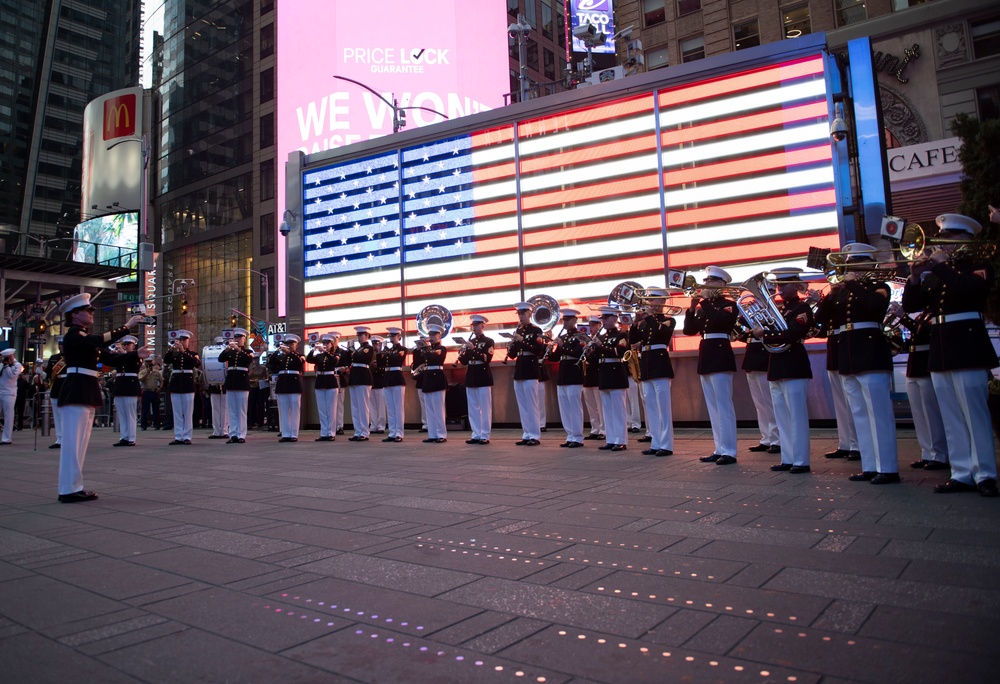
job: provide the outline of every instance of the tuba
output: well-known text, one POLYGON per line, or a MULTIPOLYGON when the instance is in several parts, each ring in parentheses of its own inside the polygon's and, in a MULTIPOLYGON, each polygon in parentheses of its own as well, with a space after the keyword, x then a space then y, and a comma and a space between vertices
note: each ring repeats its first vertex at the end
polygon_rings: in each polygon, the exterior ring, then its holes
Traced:
MULTIPOLYGON (((451 311, 442 305, 432 304, 421 309, 416 316, 416 327, 419 334, 423 337, 427 337, 429 333, 428 325, 440 325, 443 329, 442 337, 447 336, 450 332, 452 328, 452 315, 451 311)), ((419 377, 426 369, 427 363, 425 362, 420 364, 415 368, 411 368, 411 375, 415 378, 419 377)))
MULTIPOLYGON (((751 328, 761 328, 781 332, 787 330, 787 324, 772 297, 769 283, 766 278, 766 273, 760 273, 741 283, 742 292, 736 301, 736 305, 739 311, 751 328)), ((786 351, 791 345, 787 344, 780 345, 764 343, 765 350, 774 353, 786 351)))
POLYGON ((549 295, 540 294, 533 296, 526 301, 531 305, 530 322, 545 332, 554 328, 560 317, 560 309, 557 301, 549 295))
POLYGON ((608 297, 608 306, 616 306, 624 312, 634 312, 641 304, 646 295, 646 289, 640 284, 634 281, 623 281, 613 288, 608 297))

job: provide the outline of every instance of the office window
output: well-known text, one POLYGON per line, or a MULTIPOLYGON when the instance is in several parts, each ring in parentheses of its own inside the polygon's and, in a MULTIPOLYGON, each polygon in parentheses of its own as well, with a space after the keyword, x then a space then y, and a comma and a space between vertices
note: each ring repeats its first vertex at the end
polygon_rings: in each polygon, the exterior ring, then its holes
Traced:
POLYGON ((275 143, 275 118, 274 113, 269 113, 261 116, 259 120, 260 132, 260 147, 264 148, 273 146, 275 143))
POLYGON ((972 37, 973 54, 975 59, 980 59, 1000 53, 1000 17, 993 17, 983 20, 970 22, 970 26, 972 37))
POLYGON ((899 11, 907 8, 926 3, 929 0, 892 0, 892 7, 893 11, 899 11))
POLYGON ((275 42, 274 23, 266 25, 260 29, 259 38, 259 43, 260 57, 263 58, 274 54, 275 48, 275 42))
POLYGON ((866 6, 864 0, 836 0, 837 26, 843 26, 865 20, 867 18, 866 11, 866 6))
POLYGON ((519 11, 519 0, 507 0, 508 14, 515 18, 519 11))
POLYGON ((527 67, 532 70, 537 71, 539 70, 538 50, 538 43, 530 37, 526 40, 527 60, 527 67))
POLYGON ((275 216, 274 212, 261 215, 259 228, 260 252, 262 256, 274 253, 275 249, 275 235, 276 231, 275 216))
POLYGON ((663 47, 658 49, 647 51, 645 54, 645 62, 647 71, 668 66, 669 62, 668 47, 663 47))
POLYGON ((681 49, 681 61, 684 63, 692 62, 705 57, 704 42, 703 36, 699 35, 681 41, 680 45, 681 49))
POLYGON ((275 92, 274 85, 274 68, 270 67, 262 71, 261 70, 259 79, 260 101, 262 103, 270 101, 274 99, 275 92))
POLYGON ((555 81, 555 56, 553 52, 547 49, 543 49, 543 71, 545 78, 551 81, 555 81))
POLYGON ((648 27, 656 25, 665 22, 665 0, 643 0, 644 25, 648 27))
POLYGON ((733 25, 734 49, 739 50, 760 45, 760 41, 758 23, 756 19, 751 20, 733 25))
POLYGON ((993 119, 1000 119, 1000 84, 976 89, 978 114, 981 121, 993 119))
POLYGON ((269 200, 274 198, 276 189, 275 168, 275 161, 272 159, 262 161, 259 167, 260 197, 261 201, 269 200))
POLYGON ((786 8, 781 11, 784 35, 785 38, 796 38, 811 33, 811 24, 808 4, 804 4, 786 8))
POLYGON ((554 17, 551 4, 551 0, 542 0, 541 9, 541 27, 543 36, 551 40, 553 38, 554 30, 554 17))
POLYGON ((682 16, 688 14, 699 11, 701 8, 701 0, 678 0, 677 3, 678 16, 682 16))

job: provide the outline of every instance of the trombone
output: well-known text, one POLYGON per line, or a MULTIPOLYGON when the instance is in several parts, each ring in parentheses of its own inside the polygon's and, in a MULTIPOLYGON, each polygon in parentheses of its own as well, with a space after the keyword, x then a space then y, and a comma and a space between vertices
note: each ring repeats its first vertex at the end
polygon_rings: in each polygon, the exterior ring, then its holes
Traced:
POLYGON ((880 262, 862 261, 850 264, 847 260, 847 252, 830 252, 826 258, 828 267, 826 271, 826 278, 832 284, 843 283, 848 272, 860 274, 857 280, 863 282, 902 282, 906 279, 899 275, 898 263, 894 261, 888 262, 880 262))
POLYGON ((925 232, 919 224, 911 223, 904 227, 900 242, 900 252, 905 259, 912 262, 928 256, 925 252, 930 245, 952 245, 957 247, 950 255, 949 260, 964 258, 983 261, 992 258, 996 250, 996 244, 974 239, 953 239, 934 237, 927 237, 925 232))

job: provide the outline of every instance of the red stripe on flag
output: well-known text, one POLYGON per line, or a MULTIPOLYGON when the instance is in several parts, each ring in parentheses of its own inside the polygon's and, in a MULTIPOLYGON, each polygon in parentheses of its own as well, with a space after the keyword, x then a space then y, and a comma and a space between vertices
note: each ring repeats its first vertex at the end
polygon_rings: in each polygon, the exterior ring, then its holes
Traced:
POLYGON ((707 98, 716 98, 726 94, 758 88, 793 79, 822 74, 824 69, 822 56, 814 56, 800 60, 763 68, 759 70, 734 74, 708 81, 702 81, 694 85, 660 92, 659 99, 661 107, 675 106, 707 98))
POLYGON ((618 140, 608 143, 561 153, 549 154, 544 154, 534 158, 520 158, 521 174, 576 165, 593 161, 606 160, 614 157, 652 151, 656 149, 655 135, 651 136, 646 132, 642 137, 629 140, 618 140))
POLYGON ((660 214, 653 215, 639 216, 592 224, 534 232, 524 232, 524 248, 544 246, 551 244, 590 239, 594 238, 607 239, 631 233, 654 231, 659 232, 662 224, 660 214))
POLYGON ((650 93, 641 97, 568 113, 551 116, 539 120, 518 124, 518 135, 520 139, 553 132, 564 131, 578 126, 591 124, 607 120, 613 120, 639 113, 652 111, 654 103, 650 93))
POLYGON ((714 140, 718 138, 730 136, 770 127, 775 127, 817 118, 826 118, 828 114, 826 101, 812 103, 733 118, 694 126, 678 130, 671 130, 661 134, 663 146, 671 146, 701 140, 714 140))
POLYGON ((475 218, 484 218, 497 215, 514 213, 517 208, 517 203, 515 198, 491 202, 475 203, 475 218))
POLYGON ((702 208, 672 211, 667 211, 667 224, 668 228, 729 219, 775 213, 784 213, 796 210, 811 209, 836 205, 836 197, 833 189, 754 200, 742 200, 732 203, 702 208))
POLYGON ((569 280, 582 280, 602 278, 609 276, 635 276, 646 273, 663 273, 664 261, 662 253, 654 256, 640 257, 630 257, 566 266, 543 268, 535 268, 525 267, 525 284, 552 283, 569 280))
MULTIPOLYGON (((358 293, 354 291, 347 292, 308 296, 305 299, 305 309, 316 309, 327 308, 335 306, 356 304, 358 300, 358 293)), ((378 303, 383 300, 396 300, 400 299, 401 288, 397 285, 367 289, 364 293, 364 299, 366 303, 373 304, 378 303)))
POLYGON ((406 297, 423 297, 448 293, 460 294, 466 291, 489 289, 499 290, 512 287, 518 288, 520 284, 520 278, 518 272, 508 272, 506 273, 492 273, 488 275, 467 277, 450 280, 437 279, 425 282, 415 283, 408 283, 405 288, 406 297))
POLYGON ((829 144, 821 144, 814 147, 747 158, 666 172, 663 174, 665 188, 710 180, 720 180, 761 171, 784 168, 830 160, 833 154, 829 144))
POLYGON ((481 254, 500 251, 516 251, 518 248, 518 242, 516 234, 491 238, 477 238, 475 243, 476 247, 476 254, 481 254))
POLYGON ((513 178, 515 174, 515 165, 512 161, 494 166, 473 168, 473 183, 482 183, 507 178, 513 178))
POLYGON ((555 205, 562 205, 592 200, 597 200, 609 198, 618 198, 626 194, 658 189, 659 181, 655 175, 640 176, 640 177, 582 186, 570 189, 530 195, 522 194, 522 210, 538 209, 555 205))
POLYGON ((668 256, 668 267, 672 269, 680 269, 711 264, 723 266, 732 263, 742 263, 775 259, 794 256, 807 256, 810 247, 839 249, 840 244, 838 235, 826 235, 824 236, 811 236, 763 242, 745 243, 715 247, 696 246, 684 251, 669 251, 668 256))

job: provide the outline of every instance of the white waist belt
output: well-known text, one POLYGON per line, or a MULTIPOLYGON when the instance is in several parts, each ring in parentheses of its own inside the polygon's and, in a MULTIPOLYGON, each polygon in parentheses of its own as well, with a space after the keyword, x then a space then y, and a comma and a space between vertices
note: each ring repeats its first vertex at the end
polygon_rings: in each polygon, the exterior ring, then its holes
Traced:
POLYGON ((929 351, 931 345, 927 344, 920 345, 915 345, 911 347, 911 352, 920 352, 929 351))
POLYGON ((518 356, 532 356, 536 355, 532 352, 528 351, 522 351, 518 353, 518 356))
POLYGON ((615 358, 603 358, 599 360, 602 363, 621 363, 623 359, 615 358))
POLYGON ((283 371, 279 371, 279 375, 282 374, 293 375, 297 375, 301 374, 301 371, 295 370, 281 370, 283 371))
POLYGON ((249 368, 235 366, 227 370, 232 371, 241 371, 245 372, 249 370, 249 368))
POLYGON ((933 319, 935 323, 939 324, 970 320, 982 320, 982 314, 978 312, 964 312, 938 316, 933 319))
POLYGON ((321 371, 316 374, 320 375, 336 375, 338 371, 321 371))
POLYGON ((357 363, 351 363, 352 367, 365 368, 369 368, 369 364, 357 363))
POLYGON ((172 370, 173 375, 174 374, 184 374, 193 373, 193 370, 189 369, 179 369, 177 370, 172 370))
POLYGON ((69 367, 65 369, 67 374, 80 374, 87 375, 93 377, 99 377, 99 372, 95 370, 79 367, 69 367))
POLYGON ((387 370, 390 371, 402 371, 402 367, 397 367, 399 366, 395 367, 388 367, 387 370))
POLYGON ((662 344, 654 344, 652 345, 648 345, 641 347, 642 351, 659 350, 666 350, 668 345, 662 344))
POLYGON ((438 365, 430 365, 426 366, 425 370, 442 370, 444 366, 438 365))
POLYGON ((138 373, 121 373, 117 376, 120 377, 138 377, 138 373))
POLYGON ((870 322, 848 323, 837 328, 837 332, 840 333, 853 330, 872 329, 880 328, 881 324, 868 321, 870 322))
POLYGON ((474 361, 470 361, 469 360, 468 365, 483 365, 484 363, 483 361, 475 360, 474 361))
POLYGON ((703 335, 703 340, 722 339, 729 340, 729 334, 725 333, 707 333, 703 335))

